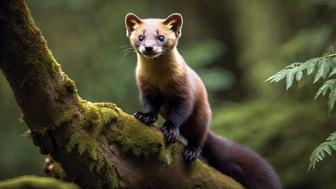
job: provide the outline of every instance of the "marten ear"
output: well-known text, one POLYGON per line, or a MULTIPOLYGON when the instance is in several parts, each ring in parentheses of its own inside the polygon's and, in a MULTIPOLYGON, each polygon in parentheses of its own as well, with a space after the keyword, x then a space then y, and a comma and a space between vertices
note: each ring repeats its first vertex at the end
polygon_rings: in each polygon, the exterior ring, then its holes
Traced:
POLYGON ((142 23, 141 19, 139 17, 132 13, 128 13, 125 17, 125 23, 127 31, 126 33, 127 37, 129 37, 131 33, 136 27, 142 23))
POLYGON ((171 30, 175 32, 177 37, 179 37, 181 34, 181 30, 183 23, 183 19, 181 14, 177 13, 174 13, 170 15, 162 22, 165 24, 169 26, 171 30))

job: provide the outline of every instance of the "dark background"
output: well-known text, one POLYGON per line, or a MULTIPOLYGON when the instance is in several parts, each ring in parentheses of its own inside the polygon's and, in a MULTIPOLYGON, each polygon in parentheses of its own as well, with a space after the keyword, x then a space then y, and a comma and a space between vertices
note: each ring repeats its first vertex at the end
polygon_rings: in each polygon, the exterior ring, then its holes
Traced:
MULTIPOLYGON (((134 71, 136 60, 135 54, 124 51, 130 47, 125 31, 124 17, 128 12, 132 12, 143 18, 154 17, 163 18, 174 12, 182 13, 184 20, 182 35, 179 45, 179 49, 189 65, 197 71, 205 82, 210 95, 210 101, 214 112, 212 129, 221 135, 242 143, 259 152, 269 160, 279 174, 285 189, 333 189, 336 184, 334 169, 336 165, 335 157, 329 157, 313 171, 307 172, 310 152, 334 130, 335 112, 328 116, 326 99, 312 100, 317 87, 305 82, 286 92, 284 83, 272 84, 264 82, 267 78, 283 67, 293 62, 302 61, 322 54, 335 44, 336 34, 336 0, 280 0, 178 1, 125 0, 114 1, 108 0, 27 0, 35 21, 47 40, 50 48, 63 69, 76 83, 81 97, 91 101, 102 101, 113 102, 129 113, 141 109, 134 77, 134 71)), ((0 73, 0 180, 25 174, 43 175, 43 158, 32 144, 31 140, 20 136, 27 128, 20 120, 20 111, 4 76, 0 73)))

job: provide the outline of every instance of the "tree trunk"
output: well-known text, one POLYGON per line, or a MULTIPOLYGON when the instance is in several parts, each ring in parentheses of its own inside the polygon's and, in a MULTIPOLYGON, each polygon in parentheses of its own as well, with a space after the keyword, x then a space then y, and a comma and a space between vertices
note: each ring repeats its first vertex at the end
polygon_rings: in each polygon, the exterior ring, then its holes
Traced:
POLYGON ((145 126, 130 115, 126 114, 113 103, 92 103, 84 100, 79 97, 74 83, 61 69, 47 46, 47 42, 43 37, 40 30, 35 26, 29 10, 24 0, 0 0, 0 67, 11 86, 17 102, 22 110, 24 119, 30 130, 34 144, 38 146, 43 154, 49 154, 62 165, 68 177, 83 188, 183 188, 240 189, 242 186, 229 177, 222 174, 198 160, 190 164, 184 163, 181 153, 184 144, 179 143, 165 147, 163 137, 157 129, 145 126))

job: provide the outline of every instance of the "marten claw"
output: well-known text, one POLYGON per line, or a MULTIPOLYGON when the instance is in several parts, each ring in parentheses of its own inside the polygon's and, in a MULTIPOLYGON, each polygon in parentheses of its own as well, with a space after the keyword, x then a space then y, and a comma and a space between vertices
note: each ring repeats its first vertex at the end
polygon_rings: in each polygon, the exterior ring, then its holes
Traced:
POLYGON ((169 121, 168 121, 164 123, 160 130, 162 131, 163 135, 164 135, 167 142, 168 143, 175 143, 177 141, 179 134, 179 129, 169 121))
POLYGON ((188 161, 192 161, 197 159, 199 156, 201 152, 201 149, 200 148, 196 148, 186 147, 186 148, 183 153, 184 159, 188 161))
POLYGON ((150 125, 157 121, 158 117, 158 116, 151 112, 147 113, 137 112, 135 112, 134 115, 135 118, 147 125, 150 125))

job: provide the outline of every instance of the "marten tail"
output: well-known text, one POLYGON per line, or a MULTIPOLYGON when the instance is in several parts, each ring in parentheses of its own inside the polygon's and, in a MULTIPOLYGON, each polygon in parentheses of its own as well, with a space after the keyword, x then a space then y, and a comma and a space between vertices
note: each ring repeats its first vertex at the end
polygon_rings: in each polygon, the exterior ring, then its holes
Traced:
POLYGON ((224 174, 230 176, 240 183, 248 189, 281 189, 281 185, 279 179, 277 175, 273 169, 270 164, 259 155, 255 152, 241 145, 235 143, 227 139, 220 137, 209 131, 206 141, 203 148, 203 156, 208 162, 208 164, 212 166, 224 174))

